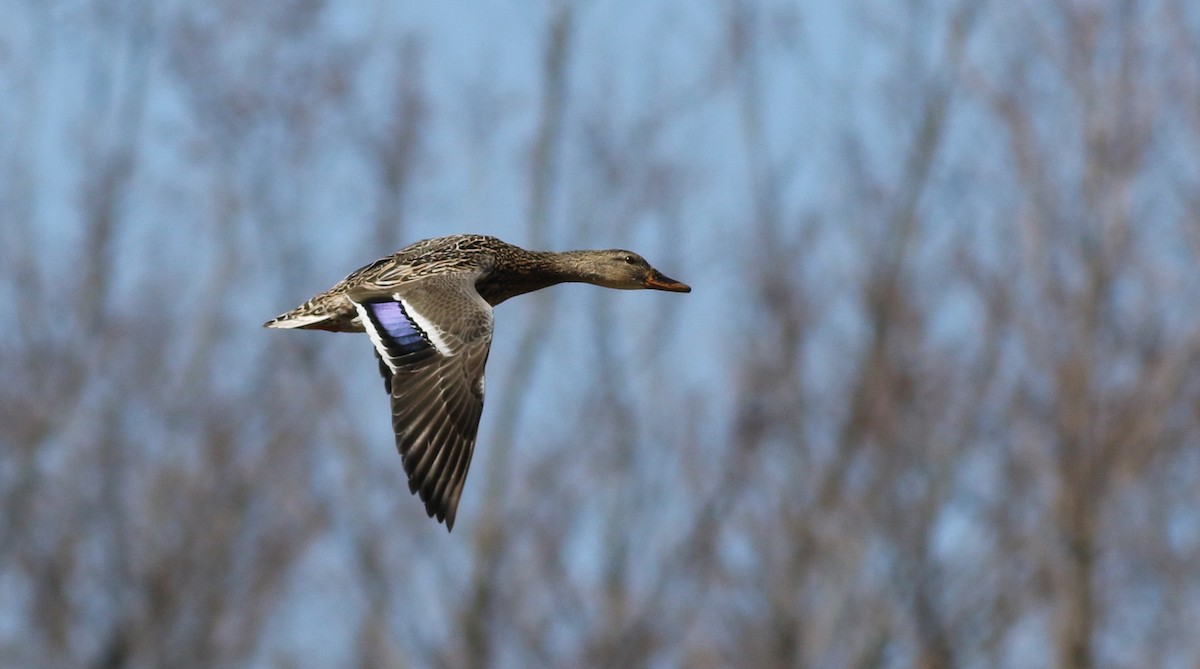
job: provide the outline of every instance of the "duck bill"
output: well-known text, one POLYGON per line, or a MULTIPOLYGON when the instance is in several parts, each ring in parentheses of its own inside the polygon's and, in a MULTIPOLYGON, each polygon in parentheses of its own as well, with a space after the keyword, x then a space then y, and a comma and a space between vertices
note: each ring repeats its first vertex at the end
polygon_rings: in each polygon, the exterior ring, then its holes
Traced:
POLYGON ((667 277, 656 270, 652 270, 643 283, 644 288, 674 292, 689 293, 691 290, 690 286, 667 277))

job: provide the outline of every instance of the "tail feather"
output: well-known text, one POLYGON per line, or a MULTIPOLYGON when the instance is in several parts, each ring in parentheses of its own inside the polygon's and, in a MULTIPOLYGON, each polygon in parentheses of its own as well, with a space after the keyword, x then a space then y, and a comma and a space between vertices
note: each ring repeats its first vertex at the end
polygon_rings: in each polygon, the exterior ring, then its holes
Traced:
POLYGON ((311 314, 298 313, 299 310, 295 310, 276 317, 264 323, 262 327, 280 329, 312 328, 317 324, 330 319, 328 314, 311 314))
POLYGON ((264 323, 264 327, 276 329, 311 329, 335 331, 362 331, 354 325, 357 313, 352 303, 343 294, 327 292, 314 297, 303 304, 264 323))

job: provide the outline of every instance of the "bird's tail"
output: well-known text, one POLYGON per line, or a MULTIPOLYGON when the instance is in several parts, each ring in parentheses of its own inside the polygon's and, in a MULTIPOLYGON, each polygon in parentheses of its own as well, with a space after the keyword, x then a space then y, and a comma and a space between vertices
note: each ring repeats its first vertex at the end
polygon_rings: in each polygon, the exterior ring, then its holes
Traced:
POLYGON ((321 329, 321 324, 330 319, 330 315, 326 313, 313 313, 306 304, 302 306, 280 315, 264 323, 262 327, 278 329, 321 329))

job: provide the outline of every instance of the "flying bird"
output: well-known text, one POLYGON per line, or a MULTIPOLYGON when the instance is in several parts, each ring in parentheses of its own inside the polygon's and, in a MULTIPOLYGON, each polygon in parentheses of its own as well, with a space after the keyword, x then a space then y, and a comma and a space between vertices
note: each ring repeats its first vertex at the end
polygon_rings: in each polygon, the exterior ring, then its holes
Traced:
POLYGON ((582 282, 615 289, 649 289, 687 293, 691 287, 662 275, 638 254, 624 250, 595 250, 556 252, 529 251, 487 235, 456 235, 420 241, 361 268, 298 307, 263 324, 266 328, 366 332, 374 348, 391 402, 393 430, 411 492, 419 494, 428 515, 452 529, 474 447, 483 404, 485 368, 493 330, 492 307, 512 297, 564 282, 582 282))

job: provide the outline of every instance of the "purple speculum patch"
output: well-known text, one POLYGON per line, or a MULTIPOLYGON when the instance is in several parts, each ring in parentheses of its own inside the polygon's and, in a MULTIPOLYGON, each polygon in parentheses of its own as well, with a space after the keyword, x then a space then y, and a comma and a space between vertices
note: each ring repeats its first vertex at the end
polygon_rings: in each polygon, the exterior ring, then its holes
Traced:
POLYGON ((425 348, 430 345, 425 335, 405 311, 403 305, 396 301, 385 301, 364 304, 366 309, 383 337, 391 347, 398 349, 398 353, 409 353, 425 348))

